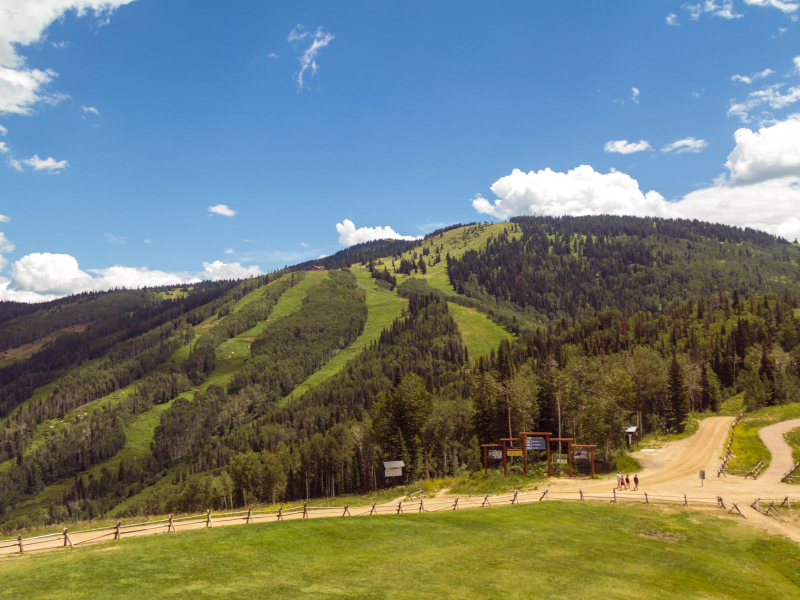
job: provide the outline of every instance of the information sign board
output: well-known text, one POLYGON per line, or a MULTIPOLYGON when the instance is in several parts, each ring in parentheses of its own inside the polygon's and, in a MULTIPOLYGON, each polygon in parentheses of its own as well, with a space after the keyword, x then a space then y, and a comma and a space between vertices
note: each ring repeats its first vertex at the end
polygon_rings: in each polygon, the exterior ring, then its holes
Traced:
POLYGON ((546 450, 546 442, 544 437, 526 437, 526 446, 528 450, 546 450))
POLYGON ((590 460, 590 455, 589 450, 582 449, 578 450, 573 450, 573 460, 590 460))
POLYGON ((568 463, 568 455, 566 454, 560 454, 554 453, 550 456, 552 456, 552 461, 555 463, 560 464, 564 464, 568 463))
POLYGON ((492 459, 495 459, 502 460, 503 456, 502 450, 500 449, 491 449, 489 450, 488 451, 488 457, 492 459))
POLYGON ((522 449, 510 448, 508 449, 507 449, 506 453, 508 457, 522 457, 523 453, 522 449))

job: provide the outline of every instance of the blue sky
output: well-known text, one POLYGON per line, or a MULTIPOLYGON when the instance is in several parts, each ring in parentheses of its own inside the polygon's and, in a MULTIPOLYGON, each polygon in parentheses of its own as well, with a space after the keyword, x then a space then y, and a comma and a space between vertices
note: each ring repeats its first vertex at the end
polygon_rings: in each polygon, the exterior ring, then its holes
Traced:
POLYGON ((204 0, 41 0, 34 9, 26 0, 0 0, 0 265, 0 298, 35 301, 86 289, 248 275, 332 253, 350 243, 389 235, 416 236, 442 224, 504 218, 517 214, 645 214, 692 217, 757 227, 792 238, 800 234, 800 118, 791 116, 800 108, 800 2, 792 0, 577 2, 215 2, 204 0))

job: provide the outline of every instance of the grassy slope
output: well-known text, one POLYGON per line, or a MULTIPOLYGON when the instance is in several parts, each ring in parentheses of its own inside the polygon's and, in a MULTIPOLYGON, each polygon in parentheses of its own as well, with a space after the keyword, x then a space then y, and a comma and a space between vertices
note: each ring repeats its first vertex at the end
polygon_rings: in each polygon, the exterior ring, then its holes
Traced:
MULTIPOLYGON (((104 469, 117 470, 122 460, 140 463, 146 459, 163 411, 171 405, 173 401, 160 405, 156 405, 148 411, 134 417, 126 428, 126 443, 122 450, 106 461, 84 472, 85 477, 91 474, 98 478, 104 469)), ((250 355, 249 348, 253 339, 270 322, 265 322, 221 344, 216 350, 217 368, 211 372, 203 384, 181 395, 191 400, 197 391, 206 390, 211 384, 226 385, 235 372, 243 366, 250 355)), ((45 440, 51 427, 63 426, 74 421, 79 413, 91 412, 105 405, 114 405, 134 390, 137 382, 133 382, 129 386, 71 412, 61 421, 53 420, 41 424, 33 438, 37 445, 45 440)), ((324 274, 311 274, 304 281, 284 293, 273 310, 271 321, 276 313, 281 317, 299 308, 309 286, 319 282, 324 274)), ((63 490, 63 482, 48 487, 16 508, 13 515, 28 514, 34 507, 48 507, 51 498, 59 498, 63 490)), ((241 299, 234 308, 234 312, 244 303, 248 303, 264 294, 264 288, 260 288, 241 299)), ((170 360, 179 362, 186 356, 176 356, 177 351, 170 360)), ((0 467, 10 468, 13 461, 6 461, 0 467)), ((32 442, 26 452, 36 447, 32 442)))
MULTIPOLYGON (((378 339, 382 330, 390 327, 396 318, 400 318, 402 308, 407 305, 407 301, 394 293, 378 289, 366 269, 351 269, 356 276, 359 285, 366 293, 366 303, 368 307, 368 319, 364 330, 354 343, 342 350, 322 367, 294 389, 292 394, 284 398, 282 402, 288 402, 294 397, 298 397, 340 371, 343 367, 367 346, 378 339)), ((317 274, 309 271, 309 276, 317 274)))
POLYGON ((420 515, 308 520, 198 530, 119 541, 77 549, 0 560, 0 597, 76 598, 164 596, 275 598, 488 598, 767 598, 797 598, 800 593, 800 549, 790 542, 758 533, 732 521, 688 511, 667 512, 653 507, 548 502, 534 505, 420 515))
POLYGON ((39 351, 47 344, 62 335, 69 333, 74 333, 83 331, 88 326, 84 324, 68 327, 52 333, 36 341, 0 352, 0 368, 13 364, 15 362, 26 359, 39 351))

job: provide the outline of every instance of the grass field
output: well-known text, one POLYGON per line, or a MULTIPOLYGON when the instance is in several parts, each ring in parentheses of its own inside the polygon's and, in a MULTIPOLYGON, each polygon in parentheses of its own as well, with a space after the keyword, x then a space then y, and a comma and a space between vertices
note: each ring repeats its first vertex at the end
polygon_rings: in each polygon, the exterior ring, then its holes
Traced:
POLYGON ((0 598, 135 598, 146 597, 313 598, 382 599, 506 598, 593 599, 640 598, 795 599, 800 596, 800 548, 790 542, 753 531, 733 521, 695 512, 649 507, 547 502, 531 505, 419 515, 302 520, 189 531, 106 543, 86 548, 0 559, 0 598))
POLYGON ((462 335, 463 341, 467 346, 471 359, 489 355, 492 348, 496 348, 503 339, 512 340, 514 336, 502 327, 493 322, 489 316, 472 308, 465 307, 454 303, 448 303, 448 307, 462 335))
MULTIPOLYGON (((792 447, 793 451, 793 459, 795 462, 800 461, 800 427, 785 434, 784 437, 788 444, 792 447)), ((796 485, 800 485, 800 481, 798 481, 796 485)))
POLYGON ((763 457, 768 468, 771 458, 771 454, 762 441, 757 431, 765 426, 786 420, 800 418, 800 402, 786 405, 770 407, 748 413, 736 427, 731 451, 735 458, 729 465, 731 469, 751 469, 763 457))

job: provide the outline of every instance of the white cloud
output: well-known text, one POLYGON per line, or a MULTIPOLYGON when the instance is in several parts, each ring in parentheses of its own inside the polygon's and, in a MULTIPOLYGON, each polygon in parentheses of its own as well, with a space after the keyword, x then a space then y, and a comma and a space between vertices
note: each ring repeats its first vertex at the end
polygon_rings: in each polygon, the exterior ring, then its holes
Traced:
POLYGON ((143 240, 143 243, 147 244, 151 244, 152 242, 152 240, 150 239, 147 239, 143 240))
POLYGON ((737 75, 732 76, 731 80, 735 82, 739 82, 747 84, 752 84, 752 79, 748 76, 744 76, 736 74, 737 75))
POLYGON ((233 210, 226 205, 222 204, 211 206, 208 207, 208 211, 213 214, 217 214, 229 217, 231 217, 237 214, 237 211, 233 210))
POLYGON ((680 24, 677 19, 677 15, 673 13, 669 13, 666 17, 666 22, 668 25, 675 26, 680 26, 680 24))
POLYGON ((762 79, 767 77, 775 73, 776 72, 769 68, 767 68, 762 71, 754 74, 753 73, 752 77, 755 81, 757 79, 762 79))
POLYGON ((0 154, 8 153, 9 149, 5 142, 1 142, 0 140, 0 154))
POLYGON ((82 109, 84 113, 91 113, 95 115, 99 115, 100 114, 98 110, 94 107, 90 106, 81 105, 81 109, 82 109))
POLYGON ((702 139, 698 140, 692 137, 688 137, 669 144, 661 149, 662 152, 675 152, 679 154, 688 152, 697 153, 701 152, 707 145, 707 141, 702 139))
POLYGON ((42 102, 54 104, 66 98, 67 94, 51 94, 45 89, 57 75, 54 71, 26 68, 24 56, 18 54, 21 48, 40 42, 46 38, 46 31, 50 24, 64 17, 67 12, 72 11, 80 17, 91 11, 95 16, 108 18, 117 7, 128 3, 133 0, 4 0, 0 22, 0 113, 26 115, 32 112, 35 105, 42 102))
POLYGON ((115 234, 105 233, 106 241, 110 243, 116 244, 125 245, 127 238, 126 236, 117 235, 115 234))
POLYGON ((773 7, 787 14, 796 11, 800 7, 800 3, 794 1, 776 0, 744 0, 745 4, 762 7, 773 7))
MULTIPOLYGON (((0 276, 0 300, 12 300, 26 302, 42 302, 67 295, 94 290, 105 290, 124 287, 129 288, 175 285, 198 282, 204 279, 235 279, 255 276, 263 274, 258 266, 243 267, 238 263, 227 264, 220 261, 203 264, 204 270, 197 274, 151 270, 146 267, 128 267, 116 265, 110 268, 81 270, 75 257, 66 254, 32 253, 13 263, 10 280, 0 276)), ((13 246, 0 233, 0 250, 10 247, 13 251, 13 246)))
POLYGON ((479 196, 472 200, 473 207, 481 214, 487 214, 503 219, 515 215, 541 215, 552 216, 575 215, 598 215, 602 214, 647 216, 655 214, 666 217, 674 217, 678 214, 670 209, 663 197, 653 190, 643 194, 639 187, 638 182, 626 174, 618 172, 604 174, 597 172, 589 165, 582 165, 565 173, 555 172, 548 168, 540 171, 525 173, 517 169, 494 183, 491 188, 492 192, 499 197, 493 204, 479 196))
MULTIPOLYGON (((702 14, 707 13, 719 17, 727 19, 733 19, 740 18, 744 15, 734 12, 732 0, 723 0, 718 5, 715 0, 706 0, 695 4, 689 4, 687 3, 681 6, 689 13, 690 19, 697 20, 702 14)), ((768 2, 771 0, 762 0, 768 2)))
POLYGON ((225 263, 221 261, 215 261, 212 263, 203 262, 204 270, 201 274, 205 279, 217 280, 224 279, 240 279, 258 276, 263 274, 259 266, 243 267, 239 262, 225 263))
POLYGON ((305 243, 306 242, 302 242, 301 241, 300 246, 305 247, 309 247, 309 244, 305 243))
POLYGON ((632 94, 631 98, 634 103, 638 103, 638 98, 640 94, 639 88, 633 87, 630 89, 632 90, 632 94))
POLYGON ((0 125, 0 135, 1 135, 5 136, 8 132, 8 131, 4 126, 0 125))
POLYGON ((751 118, 750 112, 754 109, 763 106, 768 106, 773 109, 781 109, 800 100, 800 86, 790 87, 785 95, 779 91, 784 86, 783 82, 778 84, 774 84, 763 89, 750 92, 746 101, 742 102, 733 102, 729 108, 727 116, 737 116, 745 123, 750 122, 751 118))
POLYGON ((329 256, 330 255, 325 254, 321 254, 317 259, 318 260, 324 259, 325 258, 329 256))
MULTIPOLYGON (((14 244, 8 240, 3 232, 0 232, 0 253, 8 253, 12 252, 15 248, 14 244)), ((4 220, 6 222, 10 220, 7 216, 4 220)))
POLYGON ((730 79, 735 82, 740 82, 748 84, 752 84, 753 80, 763 79, 776 72, 768 68, 762 71, 752 74, 749 76, 744 76, 737 74, 730 79))
POLYGON ((21 172, 23 169, 22 165, 19 160, 17 160, 11 157, 10 156, 7 160, 7 164, 9 167, 21 172))
POLYGON ((408 236, 401 235, 388 226, 384 227, 363 227, 356 229, 354 223, 348 219, 344 219, 344 222, 336 224, 336 229, 339 234, 339 242, 346 246, 382 239, 412 240, 421 239, 420 237, 408 236))
POLYGON ((735 132, 734 137, 736 144, 725 165, 729 172, 731 182, 735 184, 749 184, 789 176, 800 177, 800 113, 788 117, 785 121, 779 122, 769 127, 764 127, 755 132, 746 128, 741 128, 735 132))
POLYGON ((800 56, 797 56, 793 58, 794 68, 795 66, 794 70, 796 74, 800 74, 800 56))
POLYGON ((69 166, 68 160, 57 161, 51 157, 44 159, 40 159, 37 154, 32 157, 21 162, 31 167, 35 170, 40 171, 57 172, 69 166))
MULTIPOLYGON (((321 27, 315 31, 310 45, 304 50, 299 59, 300 65, 299 71, 295 73, 295 79, 297 83, 298 90, 302 89, 305 83, 304 76, 305 72, 310 69, 312 78, 317 72, 319 67, 316 62, 316 58, 321 50, 330 44, 335 36, 331 33, 325 33, 321 27)), ((302 25, 297 25, 290 33, 286 40, 292 43, 304 41, 311 36, 302 25)))
POLYGON ((668 202, 657 192, 642 193, 636 180, 623 173, 616 172, 603 175, 585 164, 565 174, 549 170, 525 173, 515 169, 511 175, 499 179, 490 189, 499 197, 492 203, 481 197, 473 199, 473 206, 480 213, 502 218, 517 215, 594 215, 601 214, 689 218, 759 229, 791 239, 800 236, 800 220, 797 208, 800 204, 800 114, 754 132, 743 127, 735 133, 735 146, 726 163, 727 175, 717 178, 715 185, 689 193, 676 202, 668 202))
POLYGON ((225 254, 233 254, 234 252, 233 248, 229 248, 224 251, 225 254))
POLYGON ((0 214, 0 222, 10 222, 11 218, 5 215, 0 214))
POLYGON ((604 149, 605 153, 612 153, 629 154, 647 150, 652 148, 646 140, 641 140, 638 142, 629 142, 626 140, 618 140, 616 141, 610 141, 605 144, 604 149))

